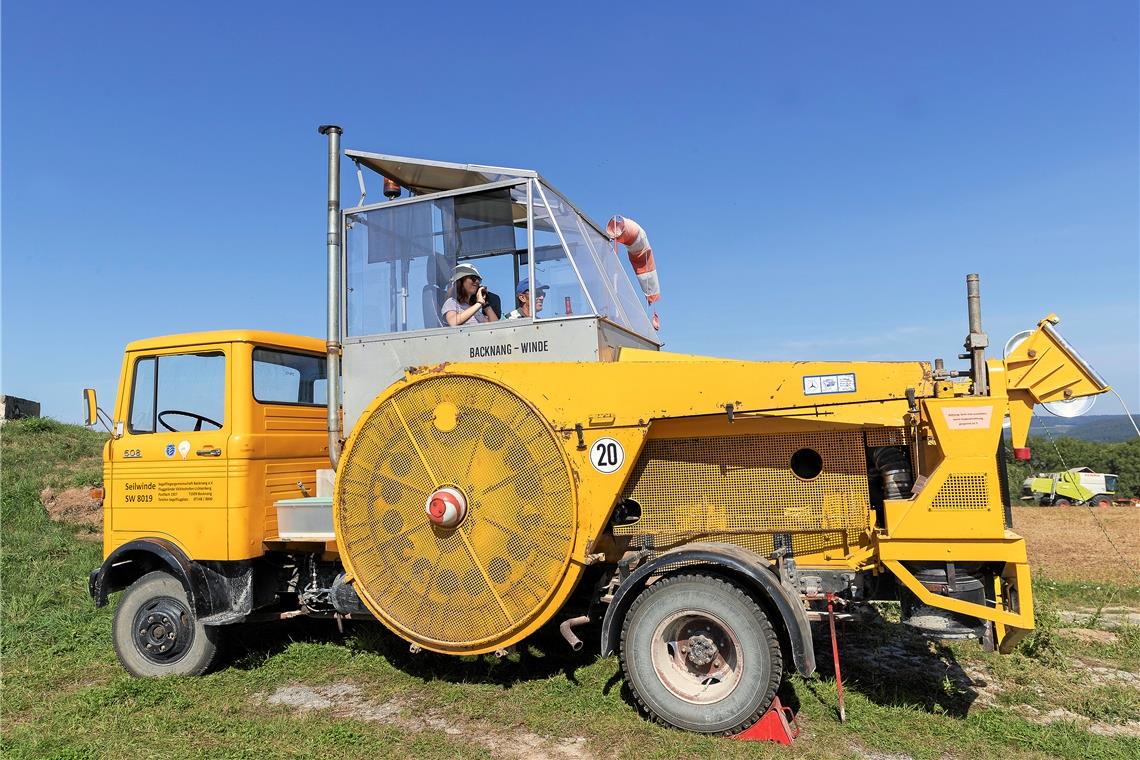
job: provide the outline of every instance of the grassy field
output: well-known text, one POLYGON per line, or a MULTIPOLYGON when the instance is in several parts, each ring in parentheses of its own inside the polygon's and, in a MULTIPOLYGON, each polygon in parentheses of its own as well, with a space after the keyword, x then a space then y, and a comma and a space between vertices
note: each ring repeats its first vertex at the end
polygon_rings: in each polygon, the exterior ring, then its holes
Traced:
MULTIPOLYGON (((896 625, 897 605, 877 605, 842 634, 848 722, 839 723, 830 666, 811 679, 793 679, 781 697, 797 708, 804 735, 790 748, 705 738, 654 726, 637 715, 624 691, 617 659, 570 654, 556 633, 542 635, 507 660, 410 655, 406 645, 377 627, 359 624, 340 635, 332 623, 314 621, 241 629, 218 672, 196 679, 134 680, 123 674, 110 647, 110 608, 95 610, 86 595, 86 573, 101 561, 99 544, 83 538, 85 529, 50 521, 40 501, 41 491, 99 483, 101 436, 74 427, 33 420, 3 427, 0 627, 3 675, 1 751, 10 758, 284 757, 563 758, 851 757, 900 758, 1047 757, 1136 758, 1140 751, 1140 630, 1105 612, 1140 603, 1140 586, 1094 538, 1101 530, 1089 520, 1079 563, 1070 560, 1082 514, 1076 510, 1017 510, 1017 527, 1030 536, 1038 578, 1040 629, 1011 657, 988 655, 972 644, 933 644, 896 625), (1088 559, 1100 547, 1101 564, 1088 559)), ((1107 530, 1122 550, 1136 535, 1135 522, 1102 513, 1107 530)), ((817 631, 818 660, 831 663, 826 633, 817 631)))

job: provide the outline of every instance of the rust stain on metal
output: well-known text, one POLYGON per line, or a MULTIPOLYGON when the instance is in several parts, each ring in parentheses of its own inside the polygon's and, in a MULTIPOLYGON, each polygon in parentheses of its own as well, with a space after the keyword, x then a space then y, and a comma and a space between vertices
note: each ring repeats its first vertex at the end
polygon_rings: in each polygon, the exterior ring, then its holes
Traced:
POLYGON ((436 365, 429 366, 425 365, 414 366, 406 368, 406 373, 410 375, 443 373, 450 362, 443 362, 436 365))

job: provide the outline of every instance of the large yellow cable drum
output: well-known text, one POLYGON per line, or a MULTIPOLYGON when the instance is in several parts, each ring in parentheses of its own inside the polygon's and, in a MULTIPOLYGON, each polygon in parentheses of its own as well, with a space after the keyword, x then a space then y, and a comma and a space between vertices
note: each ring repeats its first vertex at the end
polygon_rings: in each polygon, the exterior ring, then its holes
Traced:
POLYGON ((337 478, 334 517, 342 561, 364 603, 381 621, 408 640, 427 649, 448 653, 489 652, 520 639, 523 632, 555 614, 550 604, 565 582, 576 537, 576 496, 568 463, 553 429, 531 405, 504 386, 479 377, 447 374, 418 378, 379 398, 365 411, 342 456, 337 478))

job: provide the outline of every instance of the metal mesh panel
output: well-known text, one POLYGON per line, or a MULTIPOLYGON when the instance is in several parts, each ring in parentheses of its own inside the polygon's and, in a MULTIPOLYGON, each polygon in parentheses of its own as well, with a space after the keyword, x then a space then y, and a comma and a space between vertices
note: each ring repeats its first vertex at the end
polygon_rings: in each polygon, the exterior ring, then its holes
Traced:
POLYGON ((633 471, 624 495, 642 504, 642 519, 636 524, 614 528, 617 534, 639 536, 652 535, 656 549, 696 538, 730 541, 766 555, 772 553, 774 533, 791 533, 795 554, 847 548, 870 526, 867 465, 862 430, 655 440, 648 442, 633 471), (801 448, 810 448, 821 454, 823 470, 808 481, 794 475, 789 464, 793 454, 801 448))
POLYGON ((956 473, 949 476, 940 488, 931 505, 931 510, 985 510, 988 506, 988 475, 984 473, 956 473))
POLYGON ((910 464, 912 477, 916 477, 919 471, 917 460, 917 448, 908 428, 902 427, 870 427, 865 430, 865 438, 867 447, 874 448, 889 446, 903 446, 908 453, 908 460, 910 464))
POLYGON ((383 403, 362 425, 343 463, 337 503, 340 546, 364 601, 383 619, 388 619, 413 638, 439 647, 461 649, 489 639, 503 638, 532 619, 556 589, 569 561, 577 517, 570 481, 558 443, 544 421, 517 396, 491 381, 448 375, 413 383, 383 403), (430 523, 424 504, 436 487, 456 486, 467 497, 468 515, 456 529, 444 529, 430 523), (460 410, 454 430, 442 431, 433 423, 437 406, 448 401, 460 410))

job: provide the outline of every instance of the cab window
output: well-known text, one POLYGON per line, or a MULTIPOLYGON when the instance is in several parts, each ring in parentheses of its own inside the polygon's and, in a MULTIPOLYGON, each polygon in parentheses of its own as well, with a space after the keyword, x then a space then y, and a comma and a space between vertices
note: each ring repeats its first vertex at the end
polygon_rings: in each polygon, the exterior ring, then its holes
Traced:
POLYGON ((312 354, 302 354, 266 348, 255 348, 253 352, 253 395, 256 401, 264 403, 324 406, 327 402, 327 388, 326 357, 312 354))
POLYGON ((224 423, 225 393, 225 355, 221 352, 198 353, 142 357, 136 361, 133 376, 129 426, 130 433, 187 432, 220 429, 224 423))

